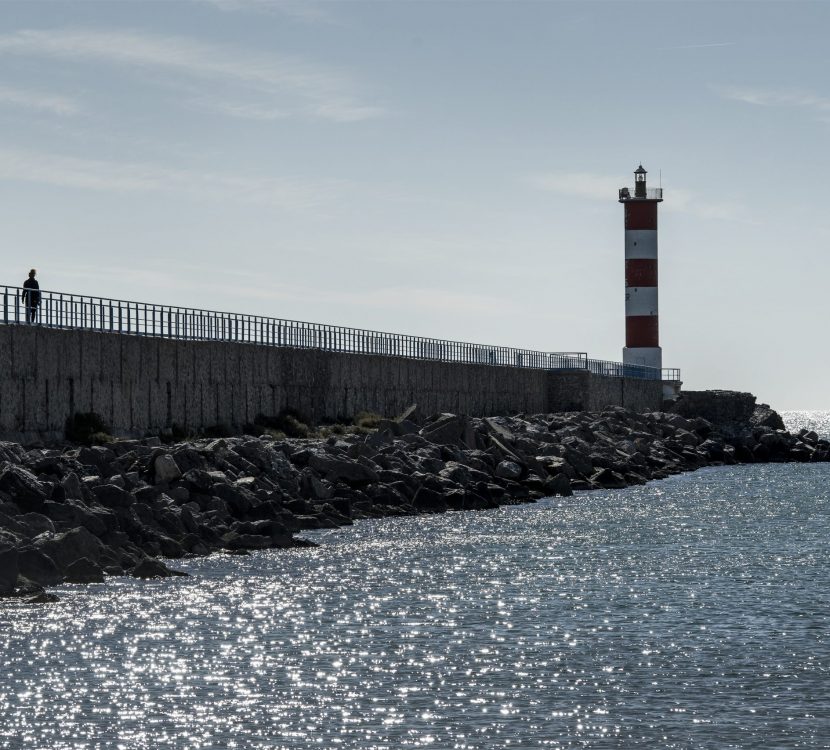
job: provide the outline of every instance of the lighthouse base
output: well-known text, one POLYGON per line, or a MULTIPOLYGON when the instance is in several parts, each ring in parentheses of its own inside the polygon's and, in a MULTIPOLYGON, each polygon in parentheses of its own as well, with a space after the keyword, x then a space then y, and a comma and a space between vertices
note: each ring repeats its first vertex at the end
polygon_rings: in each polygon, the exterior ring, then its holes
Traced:
POLYGON ((623 365, 636 365, 662 369, 662 351, 661 347, 627 347, 623 349, 623 365))

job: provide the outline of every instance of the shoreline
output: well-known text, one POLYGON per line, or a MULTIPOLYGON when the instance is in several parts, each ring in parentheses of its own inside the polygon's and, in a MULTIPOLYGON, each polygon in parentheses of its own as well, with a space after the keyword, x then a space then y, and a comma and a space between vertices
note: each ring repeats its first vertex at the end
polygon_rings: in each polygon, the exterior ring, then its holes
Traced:
POLYGON ((45 589, 57 584, 100 582, 109 576, 160 577, 181 575, 161 561, 219 553, 246 554, 249 550, 317 546, 297 535, 308 530, 346 526, 359 519, 493 508, 572 494, 575 490, 618 489, 709 466, 792 461, 830 461, 830 442, 806 430, 790 435, 776 412, 761 404, 746 418, 716 424, 701 417, 668 412, 636 413, 617 407, 600 411, 476 418, 444 413, 421 420, 414 409, 398 420, 381 420, 375 432, 314 438, 276 438, 270 435, 190 440, 163 446, 158 438, 117 440, 107 445, 28 449, 14 443, 0 443, 0 596, 43 604, 58 599, 45 589))

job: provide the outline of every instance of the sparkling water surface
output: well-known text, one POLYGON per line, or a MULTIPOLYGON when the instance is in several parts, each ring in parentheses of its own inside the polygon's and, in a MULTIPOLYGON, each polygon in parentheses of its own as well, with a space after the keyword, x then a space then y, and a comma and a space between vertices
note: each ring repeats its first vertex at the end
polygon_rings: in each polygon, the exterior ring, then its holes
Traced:
POLYGON ((308 748, 818 748, 830 746, 830 597, 828 593, 830 466, 823 463, 712 468, 627 490, 595 492, 491 511, 360 522, 351 528, 312 533, 321 548, 173 561, 194 577, 160 581, 110 579, 104 584, 59 587, 60 602, 47 606, 0 603, 0 748, 308 748))
POLYGON ((816 411, 794 410, 792 411, 781 411, 780 414, 788 430, 795 433, 802 429, 815 431, 821 438, 830 439, 830 411, 816 411))

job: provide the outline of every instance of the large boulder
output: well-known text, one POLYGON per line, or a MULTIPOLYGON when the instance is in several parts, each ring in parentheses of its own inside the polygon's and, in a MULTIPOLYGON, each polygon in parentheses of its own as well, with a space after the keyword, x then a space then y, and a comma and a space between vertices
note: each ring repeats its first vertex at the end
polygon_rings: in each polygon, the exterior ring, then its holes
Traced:
POLYGON ((418 510, 429 512, 445 512, 448 508, 447 502, 442 493, 422 485, 416 493, 412 503, 418 510))
POLYGON ((89 447, 84 447, 79 450, 77 458, 78 462, 86 466, 91 466, 100 471, 103 476, 110 476, 114 473, 112 464, 115 459, 115 455, 113 451, 103 446, 93 446, 89 447))
POLYGON ((563 472, 550 477, 545 480, 543 490, 546 496, 562 496, 566 497, 574 495, 569 478, 563 472))
POLYGON ((173 456, 169 454, 157 455, 153 462, 154 478, 156 484, 172 482, 180 478, 182 473, 173 456))
POLYGON ((104 576, 101 567, 87 558, 82 558, 72 563, 67 567, 64 578, 67 583, 86 583, 103 582, 104 576))
POLYGON ((67 530, 78 527, 84 527, 97 537, 103 536, 106 531, 115 529, 117 525, 117 519, 110 511, 102 509, 92 510, 78 501, 68 500, 64 503, 46 502, 42 511, 55 525, 58 530, 67 530))
POLYGON ((601 469, 594 474, 591 478, 591 482, 597 486, 608 489, 621 489, 627 487, 628 485, 624 477, 618 473, 609 469, 601 469))
POLYGON ((128 492, 124 489, 114 484, 103 484, 93 488, 92 491, 98 503, 107 508, 125 508, 135 504, 135 498, 128 492))
POLYGON ((370 467, 356 461, 343 458, 323 452, 316 452, 309 455, 308 466, 314 471, 325 476, 328 481, 333 482, 341 481, 351 485, 369 484, 379 480, 377 472, 370 467))
POLYGON ((76 473, 71 472, 62 479, 61 484, 64 490, 64 497, 67 499, 74 499, 81 500, 83 497, 80 479, 76 473))
POLYGON ((24 525, 28 532, 28 536, 34 537, 44 532, 55 532, 55 527, 51 520, 45 515, 41 513, 31 512, 17 516, 15 520, 19 523, 24 525))
POLYGON ((49 586, 61 583, 62 575, 54 561, 38 549, 29 547, 20 550, 18 558, 19 574, 29 580, 41 586, 49 586))
POLYGON ((72 563, 84 557, 98 563, 104 548, 102 542, 85 528, 79 527, 60 534, 42 534, 34 540, 33 545, 36 549, 52 559, 60 570, 65 570, 72 563))
POLYGON ((470 468, 464 465, 454 461, 449 461, 439 472, 439 476, 446 478, 462 487, 466 487, 472 480, 472 473, 470 468))
POLYGON ((756 404, 750 420, 751 424, 756 427, 768 427, 774 430, 785 430, 786 428, 783 420, 781 416, 767 404, 756 404))
POLYGON ((500 478, 512 480, 518 480, 522 475, 523 471, 521 466, 515 462, 506 460, 501 462, 496 466, 495 475, 500 478))
POLYGON ((464 431, 465 418, 451 413, 442 413, 425 426, 420 431, 420 435, 430 442, 441 445, 454 444, 458 443, 464 431))
POLYGON ((0 597, 11 595, 14 591, 18 576, 18 550, 11 548, 0 548, 0 597))
POLYGON ((7 464, 0 471, 0 492, 6 493, 23 510, 39 511, 51 492, 51 485, 48 489, 31 472, 20 466, 7 464))

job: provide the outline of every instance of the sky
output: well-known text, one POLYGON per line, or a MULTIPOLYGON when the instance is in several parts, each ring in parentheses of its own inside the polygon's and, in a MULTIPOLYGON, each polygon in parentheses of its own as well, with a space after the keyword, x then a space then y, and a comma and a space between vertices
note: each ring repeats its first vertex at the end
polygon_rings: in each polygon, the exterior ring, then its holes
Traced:
POLYGON ((591 357, 620 361, 624 342, 624 230, 617 188, 633 184, 632 172, 642 161, 651 187, 662 184, 665 199, 660 208, 660 333, 664 366, 681 368, 685 389, 746 389, 777 409, 830 409, 827 284, 830 280, 830 220, 827 205, 830 164, 830 2, 393 2, 250 0, 0 1, 0 213, 3 285, 20 285, 33 265, 43 289, 263 315, 545 351, 586 351, 591 357))

